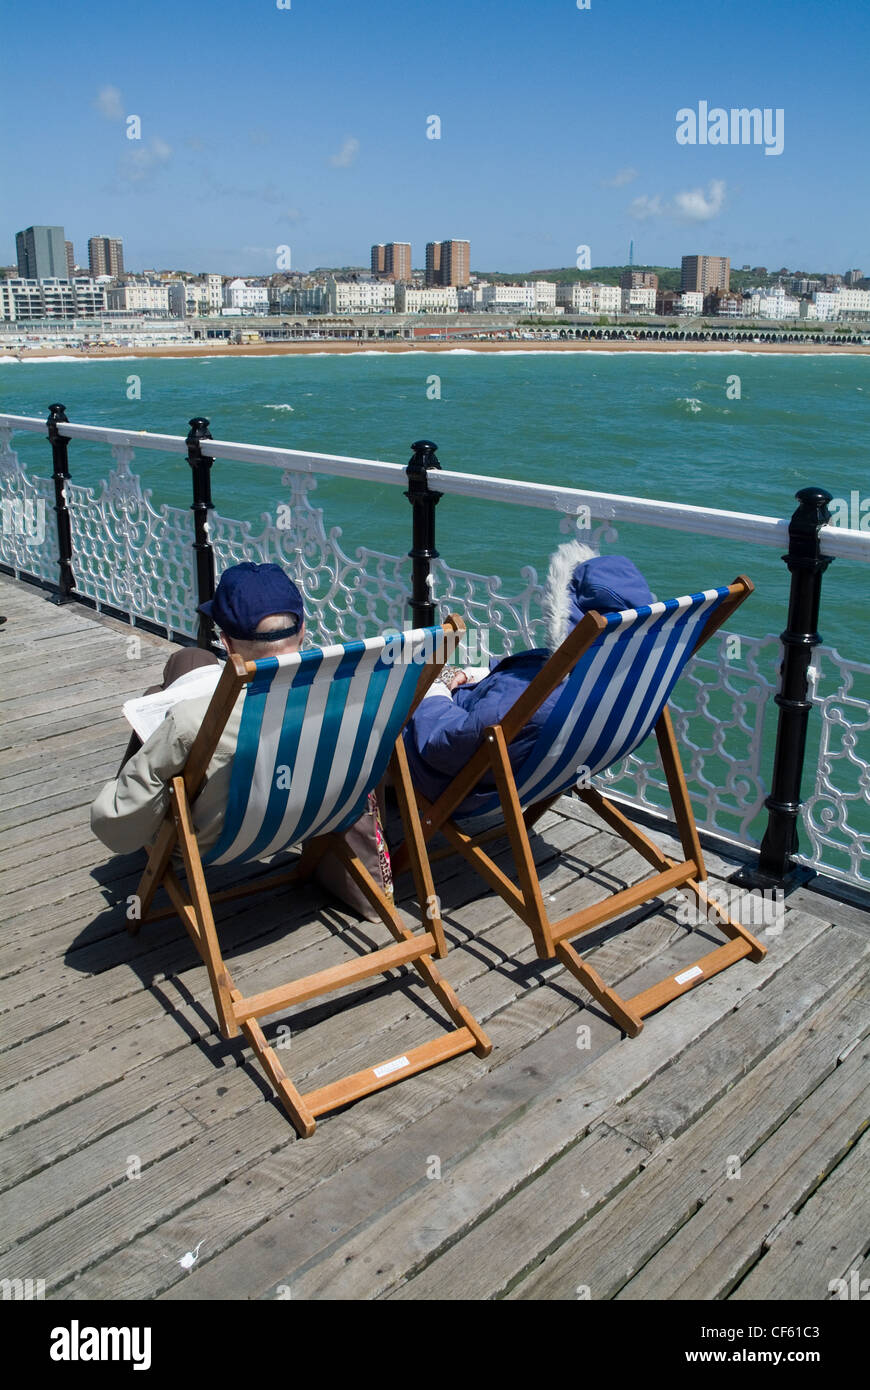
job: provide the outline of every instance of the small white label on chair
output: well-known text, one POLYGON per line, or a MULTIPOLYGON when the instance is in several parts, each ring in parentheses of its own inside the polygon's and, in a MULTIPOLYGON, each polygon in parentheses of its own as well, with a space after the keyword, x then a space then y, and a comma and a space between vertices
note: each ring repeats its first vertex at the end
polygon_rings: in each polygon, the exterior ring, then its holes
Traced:
POLYGON ((373 1069, 375 1077, 382 1078, 390 1074, 409 1065, 409 1061, 406 1056, 402 1056, 376 1067, 373 1069))
POLYGON ((703 971, 700 966, 696 965, 691 968, 675 976, 675 982, 681 985, 696 977, 703 975, 703 971))

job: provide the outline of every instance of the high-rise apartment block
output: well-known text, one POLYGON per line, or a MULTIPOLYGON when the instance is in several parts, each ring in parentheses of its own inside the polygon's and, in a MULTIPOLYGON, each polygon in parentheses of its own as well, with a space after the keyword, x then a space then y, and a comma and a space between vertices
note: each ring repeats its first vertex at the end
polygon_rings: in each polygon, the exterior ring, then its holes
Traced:
POLYGON ((446 240, 446 241, 426 243, 425 285, 447 285, 462 287, 467 286, 470 281, 470 242, 463 240, 446 240))
POLYGON ((715 290, 729 291, 730 285, 730 259, 726 257, 693 255, 682 257, 681 268, 681 292, 698 292, 706 295, 715 290))
POLYGON ((122 239, 100 235, 90 238, 88 244, 89 268, 91 276, 110 276, 116 279, 124 274, 122 239))
POLYGON ((63 226, 32 226, 16 234, 16 252, 19 277, 33 279, 53 278, 66 279, 68 270, 65 238, 63 226))
POLYGON ((67 278, 72 281, 75 277, 75 260, 73 242, 66 239, 65 244, 67 271, 67 278))
POLYGON ((411 265, 411 243, 389 243, 373 245, 371 249, 371 267, 372 273, 384 276, 398 282, 410 282, 412 274, 411 265))

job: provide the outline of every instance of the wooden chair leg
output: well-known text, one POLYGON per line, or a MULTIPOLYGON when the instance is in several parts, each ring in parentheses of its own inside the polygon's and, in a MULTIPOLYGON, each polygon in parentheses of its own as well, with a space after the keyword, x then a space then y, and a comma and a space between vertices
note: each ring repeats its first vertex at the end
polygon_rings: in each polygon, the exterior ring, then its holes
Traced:
POLYGON ((401 737, 397 740, 391 759, 390 767, 405 833, 405 845, 415 885, 424 925, 433 931, 437 944, 437 958, 443 958, 447 953, 439 900, 436 894, 409 769, 404 743, 401 737))
POLYGON ((607 986, 602 977, 579 954, 568 941, 557 943, 555 950, 557 957, 599 1003, 608 1011, 615 1021, 629 1037, 636 1037, 643 1028, 643 1020, 616 991, 607 986))
POLYGON ((128 921, 128 932, 134 936, 138 934, 142 922, 147 918, 155 895, 170 862, 177 843, 177 831, 173 820, 168 819, 163 823, 154 843, 149 849, 147 863, 137 887, 138 906, 139 914, 138 918, 128 921))
POLYGON ((203 959, 207 969, 223 1036, 229 1038, 239 1035, 239 1026, 234 1016, 228 976, 219 945, 199 851, 192 825, 188 800, 183 778, 175 777, 171 783, 172 809, 179 840, 193 908, 199 930, 203 959))
POLYGON ((485 734, 492 768, 498 790, 518 877, 520 891, 531 918, 530 925, 540 958, 549 959, 554 956, 554 944, 549 921, 544 905, 535 865, 508 755, 507 745, 501 726, 492 726, 485 734))
POLYGON ((655 727, 656 737, 683 849, 686 859, 694 862, 697 868, 697 878, 704 880, 708 878, 697 829, 689 798, 687 785, 680 758, 669 710, 666 705, 655 727))

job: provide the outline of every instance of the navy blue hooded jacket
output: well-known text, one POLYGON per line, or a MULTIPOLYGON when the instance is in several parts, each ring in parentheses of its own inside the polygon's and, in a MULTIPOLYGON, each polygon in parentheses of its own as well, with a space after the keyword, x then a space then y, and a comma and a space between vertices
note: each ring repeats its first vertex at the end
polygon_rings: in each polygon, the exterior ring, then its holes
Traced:
MULTIPOLYGON (((423 700, 405 730, 404 739, 413 783, 430 802, 436 800, 481 745, 485 728, 500 723, 553 653, 540 647, 504 658, 478 684, 457 686, 451 698, 434 696, 423 700)), ((549 623, 553 651, 588 611, 594 610, 603 614, 637 607, 655 601, 644 578, 631 561, 622 556, 597 556, 586 547, 570 541, 558 549, 551 564, 544 610, 549 623)), ((562 691, 558 686, 507 748, 515 775, 529 753, 562 691)), ((473 814, 496 788, 493 776, 488 771, 459 807, 463 814, 473 814)))

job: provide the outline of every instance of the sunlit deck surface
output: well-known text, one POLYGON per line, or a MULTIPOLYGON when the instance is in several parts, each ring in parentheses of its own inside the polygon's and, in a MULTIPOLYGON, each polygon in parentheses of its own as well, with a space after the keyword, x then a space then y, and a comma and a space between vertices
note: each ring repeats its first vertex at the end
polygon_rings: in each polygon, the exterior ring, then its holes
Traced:
MULTIPOLYGON (((469 1053, 321 1119, 313 1138, 300 1141, 245 1045, 218 1036, 204 967, 177 918, 146 925, 135 940, 126 931, 127 896, 135 892, 142 858, 113 858, 89 832, 88 805, 101 784, 114 774, 127 736, 120 703, 158 678, 170 645, 143 633, 140 660, 127 659, 130 630, 76 605, 53 607, 43 592, 0 576, 0 712, 0 886, 4 926, 0 935, 0 1278, 44 1279, 47 1298, 540 1299, 830 1299, 829 1282, 856 1270, 867 1279, 868 1154, 866 1104, 868 913, 804 887, 790 895, 782 933, 763 935, 770 954, 757 966, 744 960, 649 1018, 639 1038, 628 1041, 563 969, 537 960, 527 928, 453 860, 434 865, 451 949, 443 972, 491 1035, 495 1050, 484 1062, 469 1053), (190 1273, 179 1262, 199 1246, 190 1273)), ((271 1039, 290 1021, 290 1048, 278 1055, 303 1090, 393 1056, 436 1034, 438 1011, 410 969, 266 1022, 271 1039)), ((340 910, 313 885, 218 907, 219 930, 237 982, 245 992, 326 966, 388 936, 340 910)), ((578 803, 565 802, 543 822, 535 848, 555 915, 641 878, 646 867, 578 803)), ((584 939, 597 970, 630 994, 693 961, 710 943, 678 923, 674 902, 654 904, 584 939)), ((710 852, 711 879, 726 879, 737 863, 710 852)), ((406 877, 399 898, 412 907, 406 877)))

